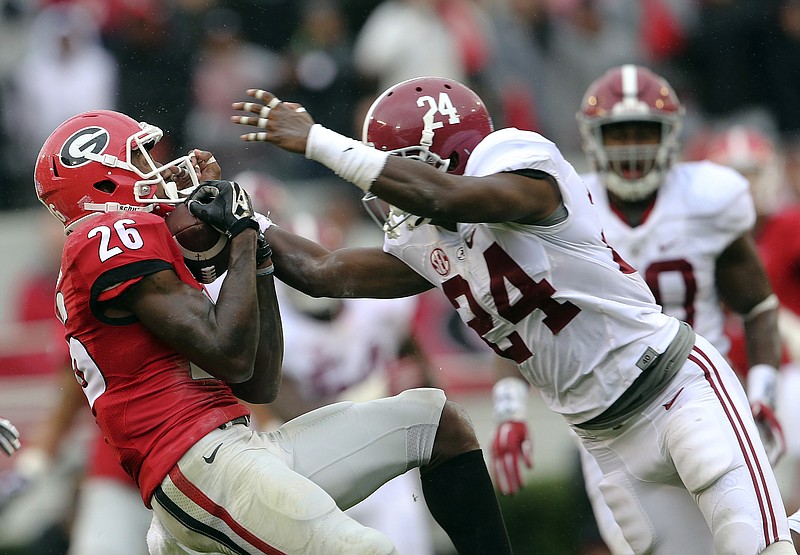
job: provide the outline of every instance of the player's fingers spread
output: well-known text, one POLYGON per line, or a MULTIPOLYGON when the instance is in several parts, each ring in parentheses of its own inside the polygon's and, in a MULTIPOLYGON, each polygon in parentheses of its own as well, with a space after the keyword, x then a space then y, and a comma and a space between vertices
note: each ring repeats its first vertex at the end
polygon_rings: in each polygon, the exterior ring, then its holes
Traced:
POLYGON ((247 116, 239 116, 235 115, 230 118, 232 122, 239 124, 246 125, 251 125, 251 120, 255 121, 259 118, 251 118, 247 116))
POLYGON ((248 89, 247 92, 248 95, 253 97, 272 108, 275 106, 270 106, 271 102, 275 101, 275 105, 280 102, 275 95, 266 90, 260 89, 248 89))
POLYGON ((532 468, 533 464, 532 453, 532 443, 529 441, 524 441, 522 444, 522 451, 524 460, 528 468, 532 468))
POLYGON ((498 489, 500 490, 502 494, 507 495, 511 493, 508 482, 503 471, 496 473, 496 480, 498 489))
POLYGON ((505 485, 505 494, 513 494, 515 491, 514 483, 515 481, 515 472, 513 466, 513 457, 509 455, 503 455, 503 474, 505 485))
POLYGON ((286 101, 288 102, 284 102, 280 103, 282 104, 287 108, 295 112, 299 113, 303 113, 307 112, 305 108, 301 105, 298 103, 294 102, 290 102, 286 101))
POLYGON ((245 134, 240 136, 241 139, 248 142, 254 142, 258 141, 263 142, 267 141, 267 132, 259 132, 257 133, 251 133, 245 134))
POLYGON ((502 468, 502 461, 500 457, 497 457, 492 460, 492 473, 496 484, 499 490, 505 494, 503 475, 504 472, 502 468))
POLYGON ((513 491, 517 491, 522 481, 522 473, 517 457, 510 455, 508 457, 508 462, 509 470, 508 468, 509 479, 512 484, 513 491))

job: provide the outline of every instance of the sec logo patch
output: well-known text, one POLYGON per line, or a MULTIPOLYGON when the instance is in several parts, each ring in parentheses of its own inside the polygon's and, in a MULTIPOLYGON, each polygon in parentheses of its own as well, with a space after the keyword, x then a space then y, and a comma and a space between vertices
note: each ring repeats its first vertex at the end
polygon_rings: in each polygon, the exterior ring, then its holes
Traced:
POLYGON ((450 272, 450 262, 444 251, 440 248, 435 248, 430 255, 430 261, 433 268, 439 275, 444 276, 450 272))

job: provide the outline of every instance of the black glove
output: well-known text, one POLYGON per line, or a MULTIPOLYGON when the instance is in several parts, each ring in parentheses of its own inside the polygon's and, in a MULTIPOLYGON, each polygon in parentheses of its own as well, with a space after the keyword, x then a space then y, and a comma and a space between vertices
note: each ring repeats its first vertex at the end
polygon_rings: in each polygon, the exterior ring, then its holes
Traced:
POLYGON ((259 233, 257 243, 256 258, 256 262, 257 266, 272 256, 272 250, 270 245, 263 233, 259 233))
POLYGON ((186 202, 190 212, 199 219, 231 238, 248 228, 259 230, 258 224, 253 217, 253 211, 251 199, 245 189, 235 182, 224 180, 203 182, 188 198, 186 202))

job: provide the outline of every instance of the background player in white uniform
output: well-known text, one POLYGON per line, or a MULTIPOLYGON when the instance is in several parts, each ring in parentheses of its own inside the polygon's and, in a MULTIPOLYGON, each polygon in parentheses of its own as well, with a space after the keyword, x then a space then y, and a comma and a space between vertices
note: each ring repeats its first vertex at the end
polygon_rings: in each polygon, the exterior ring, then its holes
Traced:
POLYGON ((269 92, 252 89, 247 94, 260 102, 235 102, 233 121, 258 128, 242 139, 269 142, 327 165, 332 171, 394 207, 385 223, 385 248, 329 250, 277 228, 265 231, 275 250, 276 275, 297 288, 314 295, 391 297, 409 295, 439 286, 464 320, 496 353, 516 361, 523 376, 541 390, 545 402, 571 425, 603 470, 603 492, 635 553, 793 553, 781 497, 741 385, 727 362, 709 343, 675 318, 663 314, 642 278, 603 241, 599 220, 584 184, 553 143, 535 133, 506 129, 494 132, 482 101, 462 84, 439 78, 418 78, 401 83, 384 92, 369 109, 364 126, 365 145, 319 126, 297 103, 282 103, 269 92), (637 454, 651 453, 646 461, 637 454))
MULTIPOLYGON (((723 305, 743 317, 750 369, 747 378, 747 394, 773 465, 783 452, 782 434, 774 416, 777 372, 781 355, 777 319, 777 300, 772 291, 751 234, 756 215, 746 179, 736 171, 708 161, 672 163, 677 152, 683 109, 667 81, 642 66, 624 65, 610 70, 590 85, 577 115, 585 152, 596 171, 582 176, 591 194, 603 226, 604 237, 624 259, 639 271, 665 312, 690 324, 694 330, 712 343, 723 356, 728 354, 729 341, 724 332, 725 317, 723 305), (662 101, 665 88, 669 93, 666 103, 662 101)), ((602 534, 614 553, 630 553, 600 495, 598 484, 602 476, 593 459, 582 449, 581 453, 587 488, 602 534)))

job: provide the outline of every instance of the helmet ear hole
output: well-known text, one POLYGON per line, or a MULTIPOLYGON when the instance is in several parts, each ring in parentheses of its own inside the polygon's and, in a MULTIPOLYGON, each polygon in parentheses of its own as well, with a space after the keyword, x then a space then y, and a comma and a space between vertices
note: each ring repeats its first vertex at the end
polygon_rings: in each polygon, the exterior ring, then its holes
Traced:
POLYGON ((62 176, 59 175, 58 167, 58 165, 56 162, 57 158, 55 155, 51 157, 51 166, 54 177, 58 178, 62 176))
POLYGON ((93 188, 101 192, 108 194, 112 194, 116 189, 116 184, 109 180, 105 180, 95 183, 93 186, 93 188))

